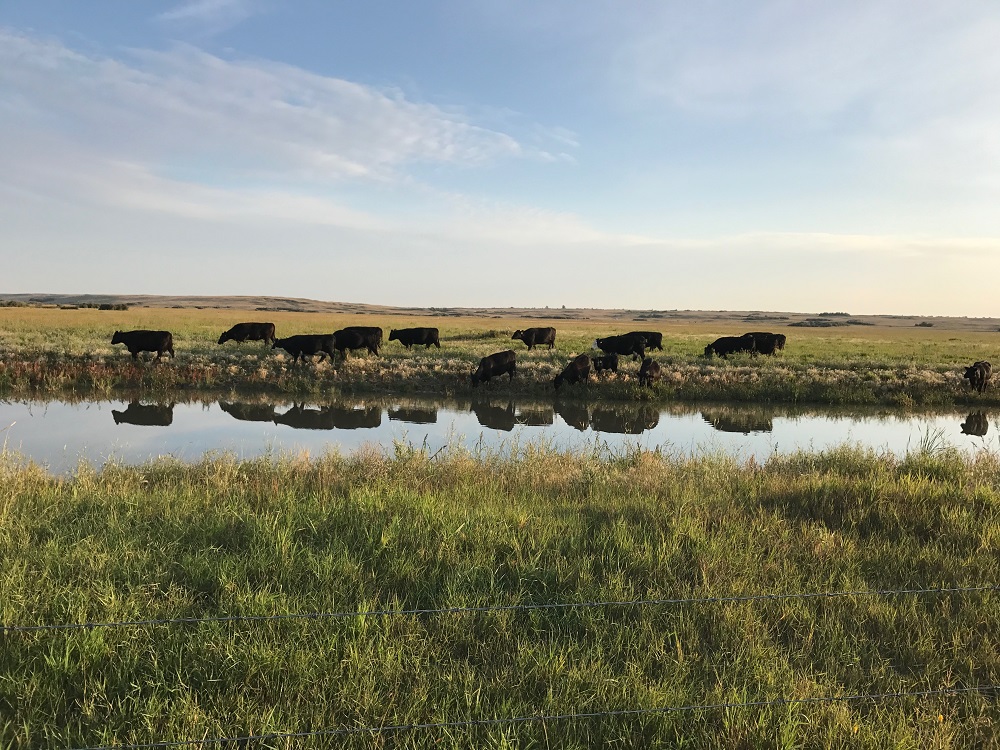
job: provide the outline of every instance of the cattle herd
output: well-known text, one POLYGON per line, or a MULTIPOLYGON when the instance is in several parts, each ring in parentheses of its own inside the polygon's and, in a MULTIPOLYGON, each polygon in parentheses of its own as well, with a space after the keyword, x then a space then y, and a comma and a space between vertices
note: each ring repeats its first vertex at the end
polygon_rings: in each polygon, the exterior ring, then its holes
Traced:
MULTIPOLYGON (((285 350, 295 362, 317 355, 320 361, 328 357, 332 360, 336 351, 345 359, 351 351, 365 350, 378 356, 383 333, 379 326, 349 326, 329 334, 302 334, 276 339, 274 323, 247 322, 237 324, 220 335, 218 343, 260 341, 285 350)), ((637 381, 644 386, 651 386, 663 375, 660 364, 646 355, 647 350, 662 350, 662 333, 653 331, 634 331, 596 339, 593 346, 603 354, 595 356, 581 354, 572 359, 552 381, 555 388, 589 380, 592 368, 597 376, 606 371, 618 373, 620 355, 641 360, 637 381)), ((771 355, 785 347, 786 335, 767 332, 752 332, 737 336, 719 337, 704 348, 704 356, 725 358, 732 354, 771 355)), ((114 332, 111 344, 124 344, 134 360, 142 352, 155 352, 158 361, 165 352, 174 358, 173 337, 169 331, 134 330, 114 332)), ((469 375, 472 388, 506 373, 512 381, 516 372, 516 352, 509 349, 482 358, 477 369, 469 375)), ((439 330, 431 327, 391 330, 388 341, 397 341, 407 349, 415 345, 440 347, 439 330)), ((515 331, 510 339, 523 341, 529 351, 544 344, 551 350, 555 347, 556 331, 555 327, 535 327, 515 331)), ((974 391, 984 393, 991 376, 991 364, 985 361, 978 361, 966 369, 964 376, 974 391)))

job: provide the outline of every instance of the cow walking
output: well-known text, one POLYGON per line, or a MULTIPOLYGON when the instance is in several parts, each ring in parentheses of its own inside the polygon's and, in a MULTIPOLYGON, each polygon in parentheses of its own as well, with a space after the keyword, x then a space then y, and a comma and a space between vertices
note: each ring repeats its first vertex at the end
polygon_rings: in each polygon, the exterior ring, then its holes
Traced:
POLYGON ((120 343, 125 344, 133 359, 137 361, 139 352, 143 351, 156 352, 156 361, 159 361, 164 353, 168 353, 172 359, 175 355, 173 347, 172 334, 168 331, 140 330, 115 331, 111 340, 112 345, 120 343))
POLYGON ((550 350, 553 349, 556 336, 556 329, 553 327, 538 327, 515 331, 511 338, 514 340, 522 340, 527 346, 528 350, 532 350, 537 345, 547 344, 550 350))
POLYGON ((275 337, 275 324, 266 322, 246 322, 236 324, 220 336, 217 344, 222 345, 229 341, 234 341, 241 343, 248 341, 263 341, 265 345, 273 344, 275 337))

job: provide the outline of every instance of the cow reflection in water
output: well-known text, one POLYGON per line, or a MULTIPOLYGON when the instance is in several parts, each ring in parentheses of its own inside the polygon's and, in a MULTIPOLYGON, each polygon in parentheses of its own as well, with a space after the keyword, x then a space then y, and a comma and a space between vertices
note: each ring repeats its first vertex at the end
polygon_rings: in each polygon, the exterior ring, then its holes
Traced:
POLYGON ((488 401, 477 400, 472 402, 471 409, 481 425, 490 429, 505 431, 512 431, 516 423, 515 409, 513 403, 508 403, 504 406, 498 406, 488 401))
POLYGON ((288 426, 297 429, 315 429, 320 430, 343 429, 375 428, 381 425, 382 412, 380 407, 369 407, 361 406, 357 408, 337 406, 323 406, 319 408, 307 408, 303 405, 296 404, 283 413, 276 413, 273 418, 274 423, 288 426))
POLYGON ((647 405, 626 406, 622 405, 616 407, 594 406, 591 416, 591 426, 594 431, 600 432, 622 434, 640 434, 657 426, 659 421, 659 412, 654 408, 647 405))
POLYGON ((112 410, 112 414, 116 425, 123 423, 142 426, 168 426, 172 424, 174 403, 168 405, 160 404, 142 404, 137 401, 131 401, 124 411, 112 410))
POLYGON ((704 420, 715 429, 723 432, 748 434, 759 432, 771 432, 773 428, 772 418, 765 413, 749 411, 704 411, 700 413, 704 420))
POLYGON ((965 422, 961 424, 961 429, 963 434, 980 437, 985 436, 988 431, 988 419, 985 412, 980 411, 968 414, 965 422))
POLYGON ((552 407, 547 405, 535 405, 531 407, 521 407, 517 408, 516 421, 518 425, 529 426, 549 426, 554 424, 554 412, 552 407))
POLYGON ((236 419, 241 421, 258 422, 265 422, 270 423, 274 421, 275 413, 275 406, 271 404, 255 404, 232 402, 227 402, 220 400, 219 403, 221 410, 229 414, 236 419))
POLYGON ((418 424, 435 424, 437 421, 437 409, 434 407, 406 407, 401 406, 394 408, 389 408, 387 412, 389 420, 418 424))
POLYGON ((568 402, 556 401, 554 405, 554 410, 563 420, 567 425, 580 431, 584 431, 588 428, 590 421, 590 413, 588 407, 584 404, 576 402, 568 402))

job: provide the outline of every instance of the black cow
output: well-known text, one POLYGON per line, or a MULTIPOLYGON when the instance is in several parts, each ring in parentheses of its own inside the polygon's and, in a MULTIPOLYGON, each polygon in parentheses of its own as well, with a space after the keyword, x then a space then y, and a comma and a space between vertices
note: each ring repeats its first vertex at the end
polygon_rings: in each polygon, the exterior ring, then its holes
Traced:
POLYGON ((537 345, 547 344, 549 349, 553 349, 556 336, 556 329, 552 327, 538 327, 515 331, 511 338, 514 340, 522 340, 527 346, 528 350, 532 349, 537 345))
POLYGON ((275 327, 273 323, 259 322, 246 322, 236 324, 220 336, 218 342, 219 346, 231 340, 240 343, 248 341, 262 341, 266 344, 272 344, 275 339, 275 327))
POLYGON ((705 357, 711 357, 713 353, 717 356, 725 358, 731 354, 742 353, 753 353, 756 351, 755 346, 755 341, 752 335, 747 334, 739 337, 731 336, 720 337, 710 344, 705 347, 704 354, 705 357))
POLYGON ((645 357, 646 341, 644 336, 634 333, 618 335, 596 339, 594 345, 607 354, 614 354, 624 356, 632 355, 633 359, 645 357))
POLYGON ((773 355, 775 351, 784 348, 785 339, 785 335, 766 332, 752 332, 743 335, 752 337, 754 341, 754 353, 769 355, 773 355))
POLYGON ((988 419, 985 412, 980 411, 971 413, 968 415, 965 422, 961 423, 961 430, 963 434, 981 437, 986 435, 988 431, 988 419))
POLYGON ((661 378, 661 366, 657 362, 650 358, 645 358, 641 364, 638 376, 639 385, 643 385, 651 387, 653 383, 661 378))
POLYGON ((112 338, 111 344, 124 343, 134 360, 138 359, 138 353, 142 351, 157 352, 156 360, 159 361, 165 352, 169 353, 172 359, 175 355, 173 347, 172 334, 168 331, 140 330, 115 331, 112 338))
POLYGON ((495 353, 481 359, 478 369, 470 376, 471 383, 474 388, 480 383, 486 383, 493 377, 508 373, 512 382, 516 368, 516 354, 512 349, 495 353))
POLYGON ((174 403, 168 405, 152 404, 142 404, 136 401, 131 401, 124 411, 112 410, 112 414, 116 425, 124 423, 140 426, 168 426, 172 424, 174 403))
POLYGON ((219 405, 220 409, 240 421, 259 422, 273 422, 275 411, 274 405, 268 404, 253 404, 234 402, 228 402, 220 400, 219 405))
POLYGON ((300 359, 304 362, 308 356, 319 354, 320 362, 328 355, 332 362, 335 350, 335 339, 333 334, 301 334, 283 338, 275 339, 272 344, 272 348, 281 348, 293 356, 293 363, 300 359))
POLYGON ((976 391, 980 393, 985 392, 988 383, 991 377, 992 371, 991 364, 987 361, 977 361, 972 366, 967 368, 963 377, 969 380, 971 387, 976 391))
POLYGON ((651 349, 663 350, 662 343, 662 333, 653 331, 634 331, 624 335, 635 335, 642 336, 645 340, 646 344, 646 348, 651 349))
POLYGON ((586 382, 589 378, 591 366, 590 357, 585 354, 581 354, 568 363, 560 374, 555 377, 553 381, 553 386, 557 389, 564 383, 574 384, 580 382, 586 382))
POLYGON ((407 349, 414 345, 424 344, 426 349, 433 345, 440 349, 439 336, 439 329, 430 327, 418 327, 405 329, 391 330, 388 340, 390 341, 397 340, 407 349))
POLYGON ((607 355, 592 357, 592 362, 595 373, 599 375, 602 371, 607 370, 617 373, 618 369, 618 354, 609 354, 607 355))
POLYGON ((335 347, 345 359, 348 350, 355 351, 365 349, 378 357, 382 336, 382 328, 364 327, 353 326, 338 330, 332 335, 335 339, 335 347))
POLYGON ((485 401, 473 401, 471 408, 481 425, 488 428, 505 431, 512 431, 516 423, 515 409, 513 403, 508 403, 504 408, 485 401))

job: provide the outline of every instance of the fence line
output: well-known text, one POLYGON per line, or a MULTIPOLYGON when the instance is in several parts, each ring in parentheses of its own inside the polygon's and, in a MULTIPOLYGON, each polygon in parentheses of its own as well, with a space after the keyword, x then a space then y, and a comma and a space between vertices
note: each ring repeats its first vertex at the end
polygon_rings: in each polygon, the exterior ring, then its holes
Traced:
POLYGON ((368 617, 381 617, 552 610, 580 609, 615 606, 629 607, 659 605, 695 605, 856 597, 881 597, 911 595, 988 592, 1000 590, 1000 585, 990 585, 955 587, 895 589, 743 595, 718 597, 646 599, 638 600, 573 602, 414 609, 387 609, 363 611, 292 613, 269 615, 241 615, 133 620, 129 621, 94 622, 36 625, 0 625, 0 633, 28 632, 106 628, 141 627, 188 624, 250 622, 313 619, 338 619, 368 617))
POLYGON ((398 725, 336 728, 296 732, 282 732, 236 737, 225 737, 79 748, 75 750, 150 750, 154 748, 169 748, 199 746, 228 743, 242 743, 366 734, 400 733, 406 731, 440 729, 463 729, 582 719, 602 718, 730 709, 765 708, 780 706, 911 698, 991 692, 1000 689, 996 684, 975 687, 953 688, 920 691, 846 695, 791 699, 778 699, 740 702, 610 710, 579 713, 540 715, 433 723, 419 723, 398 725))

